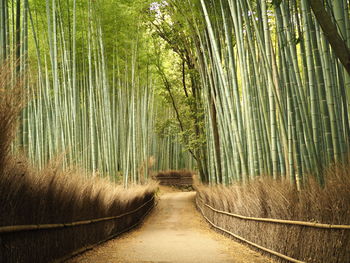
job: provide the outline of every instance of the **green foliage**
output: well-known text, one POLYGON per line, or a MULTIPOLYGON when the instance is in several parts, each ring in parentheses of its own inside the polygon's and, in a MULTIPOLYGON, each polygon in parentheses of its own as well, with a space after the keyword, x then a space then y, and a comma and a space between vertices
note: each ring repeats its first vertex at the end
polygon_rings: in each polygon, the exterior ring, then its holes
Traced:
MULTIPOLYGON (((309 172, 319 176, 323 165, 342 158, 348 152, 350 128, 348 112, 350 79, 338 61, 307 1, 191 0, 180 1, 114 0, 65 0, 29 0, 29 10, 22 4, 21 52, 15 74, 21 74, 34 99, 22 114, 22 128, 19 141, 33 159, 42 165, 58 151, 68 151, 67 164, 75 163, 103 174, 124 173, 125 183, 130 176, 135 182, 151 155, 159 155, 159 167, 184 165, 186 157, 172 158, 186 149, 196 161, 201 178, 205 181, 227 182, 250 178, 263 173, 272 174, 275 178, 288 175, 292 180, 302 184, 304 173, 309 172)), ((348 0, 329 1, 328 9, 334 13, 334 18, 345 41, 349 42, 348 0)), ((1 13, 1 17, 9 29, 9 50, 16 46, 16 13, 7 20, 1 13)), ((2 33, 0 41, 2 54, 7 47, 2 33)), ((15 5, 14 0, 9 7, 9 12, 15 5)))

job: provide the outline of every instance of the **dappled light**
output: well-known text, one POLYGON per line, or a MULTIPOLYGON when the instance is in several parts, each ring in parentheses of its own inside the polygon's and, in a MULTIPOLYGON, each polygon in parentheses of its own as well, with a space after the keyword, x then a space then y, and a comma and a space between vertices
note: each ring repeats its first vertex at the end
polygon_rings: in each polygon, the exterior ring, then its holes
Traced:
POLYGON ((0 0, 0 263, 41 263, 53 262, 116 263, 169 262, 173 263, 280 262, 344 263, 350 260, 350 29, 350 0, 17 0, 0 0))

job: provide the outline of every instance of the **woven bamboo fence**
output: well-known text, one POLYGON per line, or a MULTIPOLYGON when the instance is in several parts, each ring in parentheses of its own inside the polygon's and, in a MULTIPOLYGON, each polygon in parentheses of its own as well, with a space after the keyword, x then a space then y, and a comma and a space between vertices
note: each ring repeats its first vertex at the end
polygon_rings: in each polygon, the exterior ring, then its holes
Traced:
POLYGON ((193 184, 193 174, 189 171, 166 171, 162 172, 159 172, 155 177, 156 180, 159 181, 160 185, 173 186, 181 187, 192 186, 193 184))
POLYGON ((268 254, 281 262, 291 262, 298 263, 311 262, 326 263, 330 262, 337 263, 346 263, 350 262, 350 225, 336 225, 299 221, 251 217, 239 215, 216 209, 205 202, 197 195, 196 200, 197 207, 203 216, 213 228, 260 251, 268 254))
POLYGON ((67 223, 55 224, 31 225, 0 226, 0 262, 13 263, 11 262, 32 263, 63 262, 68 258, 80 253, 133 228, 142 222, 143 218, 150 212, 155 205, 155 198, 153 194, 136 201, 132 204, 132 208, 119 215, 67 223))

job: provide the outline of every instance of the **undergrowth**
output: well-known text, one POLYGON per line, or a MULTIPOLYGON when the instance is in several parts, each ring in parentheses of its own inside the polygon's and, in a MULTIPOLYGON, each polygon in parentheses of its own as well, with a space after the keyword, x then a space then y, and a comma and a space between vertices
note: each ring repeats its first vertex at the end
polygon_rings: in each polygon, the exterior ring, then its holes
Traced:
MULTIPOLYGON (((18 116, 24 105, 22 87, 20 82, 11 80, 11 68, 5 64, 0 69, 0 226, 35 225, 69 223, 84 220, 115 216, 134 210, 153 198, 158 184, 150 182, 146 185, 132 187, 126 190, 122 186, 114 184, 107 180, 96 177, 92 178, 85 178, 78 168, 62 169, 59 161, 52 160, 43 170, 39 171, 32 167, 24 156, 16 155, 11 152, 11 144, 15 138, 16 129, 18 125, 18 116)), ((9 233, 0 233, 0 262, 49 262, 65 256, 75 251, 102 241, 113 235, 126 229, 138 222, 152 206, 154 202, 153 200, 136 212, 121 219, 101 222, 94 224, 69 228, 9 233)))
POLYGON ((297 226, 291 226, 262 222, 248 221, 214 213, 204 206, 204 202, 217 209, 244 216, 324 223, 325 224, 333 224, 350 225, 350 182, 349 177, 350 159, 344 164, 331 165, 325 172, 325 187, 320 186, 311 176, 300 192, 286 179, 275 180, 267 176, 258 177, 247 184, 236 184, 228 187, 220 186, 209 187, 197 184, 197 200, 206 215, 216 224, 255 243, 289 256, 308 262, 349 262, 350 256, 350 230, 336 230, 309 228, 297 226))

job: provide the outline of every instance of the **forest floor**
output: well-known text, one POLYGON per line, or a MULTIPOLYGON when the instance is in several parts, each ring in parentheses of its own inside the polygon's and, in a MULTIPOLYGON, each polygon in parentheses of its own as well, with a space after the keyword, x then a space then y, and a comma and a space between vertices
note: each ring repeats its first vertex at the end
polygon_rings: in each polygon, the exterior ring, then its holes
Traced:
POLYGON ((273 261, 246 247, 210 229, 208 225, 196 209, 194 202, 195 192, 183 192, 175 191, 169 188, 162 187, 161 190, 159 203, 151 214, 140 227, 117 238, 111 240, 83 254, 68 260, 67 263, 160 263, 227 263, 231 262, 238 263, 272 263, 273 261))

